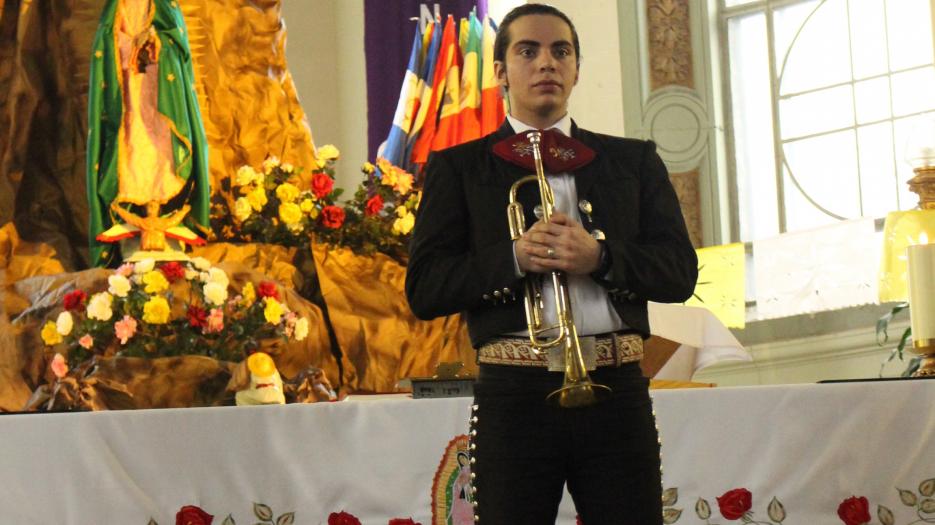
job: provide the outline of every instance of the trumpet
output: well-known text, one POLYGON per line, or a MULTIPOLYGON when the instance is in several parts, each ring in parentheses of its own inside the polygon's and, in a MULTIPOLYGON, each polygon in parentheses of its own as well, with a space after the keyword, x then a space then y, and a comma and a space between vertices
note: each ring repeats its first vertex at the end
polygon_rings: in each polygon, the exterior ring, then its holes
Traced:
MULTIPOLYGON (((560 271, 551 271, 550 276, 553 286, 556 309, 556 325, 544 326, 541 280, 536 276, 528 276, 525 280, 525 310, 531 349, 538 355, 552 348, 561 346, 564 359, 564 377, 562 386, 548 395, 547 399, 564 408, 579 407, 590 405, 609 394, 611 389, 607 386, 594 383, 588 375, 574 321, 570 298, 567 275, 560 271), (557 329, 557 334, 551 338, 545 337, 543 333, 557 329)), ((554 208, 554 197, 551 186, 545 178, 540 148, 541 132, 532 131, 526 134, 532 150, 536 173, 521 178, 511 186, 507 211, 511 237, 514 241, 520 238, 526 230, 522 204, 517 201, 517 191, 523 184, 536 182, 539 188, 541 212, 541 219, 549 222, 554 208)))

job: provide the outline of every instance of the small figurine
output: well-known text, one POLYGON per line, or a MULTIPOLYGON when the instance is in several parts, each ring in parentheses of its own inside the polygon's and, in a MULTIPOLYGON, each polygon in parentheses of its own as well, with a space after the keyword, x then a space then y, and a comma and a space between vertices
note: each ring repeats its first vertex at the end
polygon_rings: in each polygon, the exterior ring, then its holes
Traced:
POLYGON ((285 399, 282 380, 273 360, 267 353, 257 352, 247 357, 247 367, 250 373, 250 380, 249 387, 244 390, 237 392, 235 398, 237 406, 244 406, 268 404, 285 404, 285 399))

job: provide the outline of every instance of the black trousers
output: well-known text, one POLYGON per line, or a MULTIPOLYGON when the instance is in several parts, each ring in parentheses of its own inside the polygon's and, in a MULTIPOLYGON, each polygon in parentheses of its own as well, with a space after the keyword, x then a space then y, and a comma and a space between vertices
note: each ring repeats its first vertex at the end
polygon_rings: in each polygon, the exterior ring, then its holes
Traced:
POLYGON ((477 523, 494 525, 554 524, 566 482, 583 525, 663 525, 660 447, 648 387, 637 363, 629 363, 618 368, 602 367, 589 373, 594 382, 609 386, 613 391, 609 398, 597 404, 582 408, 556 408, 545 401, 546 395, 561 385, 563 375, 540 368, 491 365, 481 365, 475 388, 475 401, 471 425, 473 488, 477 523))

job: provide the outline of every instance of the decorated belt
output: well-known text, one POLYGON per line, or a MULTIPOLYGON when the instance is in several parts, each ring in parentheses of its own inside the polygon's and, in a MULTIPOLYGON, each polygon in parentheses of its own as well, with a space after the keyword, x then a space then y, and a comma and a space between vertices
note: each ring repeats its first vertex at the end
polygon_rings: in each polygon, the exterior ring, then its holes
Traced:
MULTIPOLYGON (((495 338, 478 348, 478 362, 484 364, 545 367, 549 366, 548 352, 535 353, 532 349, 528 338, 495 338)), ((624 363, 639 361, 643 354, 643 338, 637 334, 623 334, 613 333, 595 336, 596 366, 619 366, 624 363)))

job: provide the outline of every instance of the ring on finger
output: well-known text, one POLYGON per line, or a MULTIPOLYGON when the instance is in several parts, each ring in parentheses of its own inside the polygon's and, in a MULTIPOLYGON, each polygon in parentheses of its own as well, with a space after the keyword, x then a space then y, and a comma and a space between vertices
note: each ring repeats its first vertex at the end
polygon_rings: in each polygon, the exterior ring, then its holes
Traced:
POLYGON ((550 258, 555 258, 556 253, 554 248, 550 247, 547 250, 547 257, 550 258))

